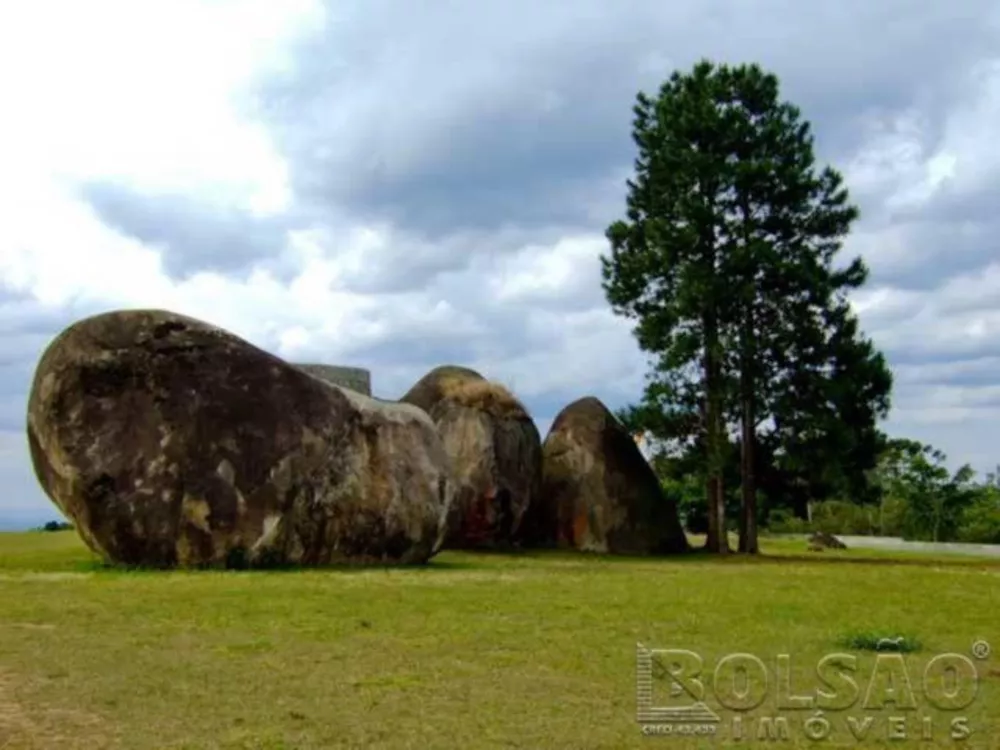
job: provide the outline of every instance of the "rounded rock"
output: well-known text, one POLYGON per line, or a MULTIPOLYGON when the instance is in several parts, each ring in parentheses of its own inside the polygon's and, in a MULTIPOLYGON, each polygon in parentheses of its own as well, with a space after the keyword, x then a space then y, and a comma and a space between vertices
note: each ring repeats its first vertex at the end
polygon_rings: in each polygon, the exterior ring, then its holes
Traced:
POLYGON ((413 386, 401 400, 423 409, 436 424, 451 462, 455 493, 444 547, 471 549, 503 547, 513 543, 529 506, 537 498, 541 481, 541 439, 537 428, 525 408, 508 389, 467 368, 455 366, 442 366, 431 371, 413 386))
POLYGON ((541 546, 556 546, 603 553, 637 555, 666 554, 686 551, 688 547, 675 504, 662 492, 658 479, 629 433, 599 399, 588 396, 571 403, 558 414, 543 445, 543 466, 542 501, 534 507, 525 533, 532 543, 541 546))
POLYGON ((47 347, 36 370, 28 406, 27 433, 34 470, 45 492, 72 522, 88 546, 108 562, 157 567, 223 565, 425 562, 440 548, 451 493, 447 458, 433 422, 417 409, 376 401, 323 382, 223 329, 163 310, 114 311, 85 319, 67 328, 47 347))

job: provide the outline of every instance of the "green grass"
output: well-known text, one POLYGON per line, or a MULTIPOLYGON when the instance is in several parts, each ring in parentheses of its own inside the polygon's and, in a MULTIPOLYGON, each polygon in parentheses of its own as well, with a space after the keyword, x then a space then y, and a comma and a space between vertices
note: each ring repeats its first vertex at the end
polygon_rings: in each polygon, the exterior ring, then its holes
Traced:
MULTIPOLYGON (((705 702, 723 717, 719 741, 643 737, 636 719, 636 646, 689 649, 704 658, 706 672, 724 655, 742 651, 759 657, 773 672, 778 655, 789 655, 795 693, 817 690, 816 664, 828 653, 855 653, 862 696, 878 654, 868 650, 870 638, 903 635, 919 642, 919 651, 903 655, 916 689, 925 663, 941 651, 968 654, 977 638, 1000 644, 1000 562, 848 551, 808 553, 804 542, 765 539, 762 558, 713 559, 700 554, 670 559, 620 559, 570 554, 441 554, 426 568, 252 572, 122 572, 99 567, 72 532, 0 534, 0 749, 117 747, 137 750, 195 748, 598 748, 727 746, 733 712, 723 710, 710 694, 705 702)), ((774 674, 762 706, 743 717, 748 733, 762 714, 786 716, 792 737, 778 747, 1000 747, 1000 661, 994 656, 975 662, 981 683, 978 697, 963 713, 974 733, 964 744, 947 740, 947 719, 918 696, 917 715, 932 716, 934 740, 921 742, 919 719, 910 719, 909 741, 887 740, 889 710, 876 711, 868 739, 859 743, 847 735, 846 716, 863 717, 862 708, 828 712, 835 736, 822 744, 808 741, 799 729, 812 712, 778 709, 774 674)), ((656 696, 667 695, 663 683, 654 681, 656 696)))

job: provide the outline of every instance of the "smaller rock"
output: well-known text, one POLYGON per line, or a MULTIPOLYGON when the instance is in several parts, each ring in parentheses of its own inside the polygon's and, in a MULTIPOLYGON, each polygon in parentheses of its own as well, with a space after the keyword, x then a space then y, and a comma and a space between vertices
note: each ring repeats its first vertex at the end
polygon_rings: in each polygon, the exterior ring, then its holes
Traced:
POLYGON ((523 518, 540 491, 542 468, 541 438, 535 425, 523 404, 506 388, 465 367, 446 365, 431 370, 400 399, 402 403, 410 404, 426 412, 434 422, 451 463, 455 492, 448 517, 445 547, 457 549, 498 548, 509 546, 516 539, 523 518))
POLYGON ((675 503, 663 494, 659 481, 630 434, 601 401, 594 397, 585 397, 566 406, 557 416, 543 444, 543 483, 539 501, 530 507, 521 537, 525 547, 562 547, 607 554, 646 555, 682 553, 689 549, 675 503))
POLYGON ((815 546, 821 549, 847 549, 847 545, 833 535, 826 532, 817 531, 808 539, 811 551, 815 546))

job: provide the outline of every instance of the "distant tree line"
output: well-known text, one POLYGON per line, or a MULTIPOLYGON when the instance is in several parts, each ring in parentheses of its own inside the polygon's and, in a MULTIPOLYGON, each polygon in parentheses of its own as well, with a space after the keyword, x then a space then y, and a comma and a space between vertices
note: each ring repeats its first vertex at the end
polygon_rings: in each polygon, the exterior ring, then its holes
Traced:
POLYGON ((74 528, 73 524, 63 521, 49 521, 36 530, 47 532, 54 532, 58 531, 71 530, 74 528))
MULTIPOLYGON (((773 533, 803 533, 823 531, 835 534, 894 536, 909 540, 1000 544, 1000 467, 978 480, 968 464, 951 473, 945 465, 946 455, 931 446, 906 438, 884 438, 873 469, 867 472, 865 491, 856 495, 847 484, 810 483, 807 478, 776 463, 762 462, 762 474, 770 475, 758 492, 760 525, 773 533)), ((695 534, 707 531, 707 512, 696 469, 691 468, 692 456, 686 461, 660 455, 652 460, 666 495, 677 504, 687 529, 695 534)), ((732 488, 725 498, 732 519, 740 508, 740 494, 732 488)), ((739 483, 739 464, 731 460, 725 473, 733 488, 739 483)), ((738 531, 736 521, 729 522, 729 531, 738 531)))

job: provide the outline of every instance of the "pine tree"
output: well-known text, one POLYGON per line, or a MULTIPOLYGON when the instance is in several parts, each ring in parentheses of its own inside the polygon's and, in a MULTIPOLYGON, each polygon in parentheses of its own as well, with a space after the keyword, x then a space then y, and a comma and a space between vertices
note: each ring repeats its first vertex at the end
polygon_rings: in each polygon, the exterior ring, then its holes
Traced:
MULTIPOLYGON (((755 458, 758 428, 766 421, 782 417, 795 424, 817 417, 810 429, 820 429, 818 415, 829 405, 837 357, 864 345, 850 316, 846 293, 864 282, 868 272, 859 258, 842 268, 834 268, 835 257, 857 213, 836 170, 816 168, 810 128, 793 105, 780 101, 778 79, 756 65, 728 66, 701 61, 688 73, 674 72, 654 99, 640 93, 634 110, 633 137, 638 149, 634 178, 628 181, 627 215, 607 228, 610 254, 602 259, 605 292, 616 313, 635 319, 638 343, 655 362, 637 418, 644 416, 651 434, 696 434, 704 447, 709 551, 727 552, 723 474, 729 443, 729 426, 737 424, 741 453, 740 550, 757 552, 755 458)), ((872 354, 858 388, 888 372, 872 354)))

